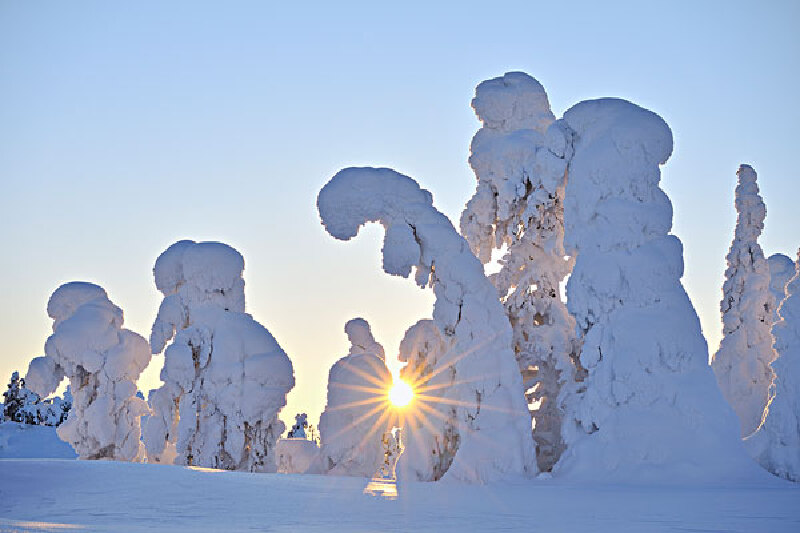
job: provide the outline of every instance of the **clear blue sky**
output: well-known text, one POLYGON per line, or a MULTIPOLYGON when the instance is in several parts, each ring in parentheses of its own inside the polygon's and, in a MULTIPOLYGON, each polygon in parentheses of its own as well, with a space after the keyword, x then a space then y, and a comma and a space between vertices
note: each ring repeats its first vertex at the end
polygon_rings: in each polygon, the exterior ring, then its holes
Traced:
MULTIPOLYGON (((685 243, 685 280, 713 352, 720 338, 719 301, 726 254, 733 232, 735 171, 741 161, 754 165, 768 210, 762 245, 768 254, 780 251, 793 257, 800 242, 800 213, 796 206, 800 68, 800 3, 793 1, 739 2, 529 2, 304 3, 276 6, 266 2, 0 2, 0 224, 4 241, 0 269, 0 378, 5 382, 13 369, 26 370, 29 359, 42 353, 51 322, 44 311, 49 294, 64 281, 87 280, 101 284, 125 313, 127 326, 147 336, 160 300, 150 270, 159 253, 177 239, 218 240, 234 245, 245 257, 248 310, 274 334, 294 362, 297 381, 287 411, 307 410, 314 421, 324 405, 328 368, 348 350, 343 324, 355 315, 367 318, 392 360, 405 328, 431 312, 432 296, 403 279, 389 277, 380 270, 380 230, 374 227, 349 244, 336 241, 323 232, 314 204, 318 190, 339 168, 354 165, 390 166, 415 178, 433 193, 436 205, 455 222, 475 186, 467 161, 469 141, 479 125, 469 105, 476 83, 513 69, 528 72, 544 84, 557 117, 577 101, 602 96, 620 96, 660 113, 673 129, 676 150, 663 171, 663 185, 675 205, 674 231, 685 243)), ((157 356, 140 384, 146 390, 157 385, 163 357, 157 356)))

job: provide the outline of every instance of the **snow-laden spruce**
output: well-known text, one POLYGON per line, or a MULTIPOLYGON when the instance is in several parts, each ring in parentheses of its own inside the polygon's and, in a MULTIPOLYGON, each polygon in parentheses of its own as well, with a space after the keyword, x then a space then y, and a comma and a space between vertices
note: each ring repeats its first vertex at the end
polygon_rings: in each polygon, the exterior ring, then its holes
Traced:
POLYGON ((786 296, 786 286, 789 281, 795 274, 795 264, 790 257, 780 253, 777 253, 770 256, 767 260, 769 268, 770 277, 770 281, 769 285, 770 291, 775 299, 775 303, 772 318, 772 325, 780 320, 778 313, 778 309, 786 296))
POLYGON ((720 346, 711 363, 724 397, 730 403, 740 420, 741 436, 746 437, 759 427, 768 400, 768 391, 774 375, 769 365, 777 356, 772 346, 773 340, 771 334, 775 305, 775 299, 770 289, 770 269, 758 241, 764 226, 766 208, 756 183, 756 172, 748 165, 741 165, 737 173, 738 177, 735 203, 738 214, 734 238, 727 256, 727 267, 720 306, 723 323, 723 336, 720 346))
POLYGON ((800 249, 794 275, 786 286, 786 297, 778 311, 780 320, 773 326, 774 345, 779 357, 771 363, 775 376, 770 391, 770 401, 766 409, 763 420, 757 431, 745 440, 746 447, 753 457, 766 469, 776 475, 794 481, 800 481, 800 249))
POLYGON ((689 479, 713 480, 758 474, 742 447, 736 417, 721 395, 708 364, 708 351, 698 317, 680 281, 683 271, 682 244, 671 234, 672 204, 659 185, 661 166, 672 152, 672 133, 660 116, 624 100, 604 99, 580 102, 565 113, 564 120, 574 132, 574 155, 569 165, 565 201, 565 246, 578 257, 567 285, 568 307, 575 317, 582 337, 581 364, 589 373, 565 399, 564 439, 567 448, 553 471, 562 477, 629 481, 689 479))
MULTIPOLYGON (((444 434, 448 423, 453 424, 455 455, 444 477, 457 480, 483 482, 510 475, 530 474, 536 471, 535 453, 530 428, 530 421, 519 371, 511 346, 512 332, 495 288, 484 275, 482 265, 447 218, 433 207, 431 194, 413 180, 390 169, 348 168, 337 173, 320 191, 317 204, 325 229, 336 238, 349 241, 366 222, 380 222, 386 230, 382 251, 384 272, 408 278, 415 267, 415 280, 421 287, 432 286, 436 298, 432 317, 448 347, 431 370, 433 374, 447 374, 447 383, 427 390, 425 383, 415 383, 422 400, 415 402, 417 416, 425 415, 436 433, 444 434), (453 416, 444 420, 436 415, 444 409, 452 410, 453 416)), ((418 426, 409 423, 402 431, 406 442, 413 441, 418 426)), ((433 472, 427 472, 419 479, 433 479, 433 472)))
POLYGON ((566 258, 563 243, 563 200, 566 166, 572 154, 563 123, 555 121, 544 88, 533 78, 521 72, 513 72, 478 84, 472 106, 483 125, 473 138, 469 160, 478 182, 476 191, 461 216, 461 233, 484 264, 491 260, 492 251, 506 246, 507 250, 501 261, 501 271, 489 277, 500 295, 513 328, 513 344, 533 422, 533 436, 536 443, 539 469, 550 471, 563 450, 561 435, 562 412, 557 401, 562 385, 573 380, 574 366, 570 358, 575 352, 574 332, 575 324, 560 296, 560 285, 573 266, 566 258))
POLYGON ((155 414, 148 419, 144 436, 150 461, 252 471, 276 471, 275 443, 285 430, 277 415, 286 402, 286 396, 295 384, 291 361, 267 329, 245 312, 244 283, 242 276, 244 261, 241 255, 227 244, 211 242, 178 241, 160 255, 154 267, 155 285, 164 295, 151 335, 152 352, 158 354, 171 339, 165 353, 161 377, 165 385, 150 392, 150 402, 155 414))
POLYGON ((374 475, 381 466, 384 456, 382 436, 391 429, 391 413, 386 404, 386 395, 393 379, 385 363, 384 349, 373 337, 369 324, 363 318, 356 318, 347 322, 344 329, 351 343, 348 355, 337 361, 329 371, 327 404, 320 418, 319 426, 321 445, 321 471, 336 475, 347 475, 368 477, 374 475))
POLYGON ((144 448, 141 443, 141 417, 149 412, 146 402, 136 396, 137 390, 135 382, 150 362, 151 356, 147 341, 140 335, 123 327, 123 311, 110 301, 105 290, 95 284, 83 282, 70 282, 59 287, 50 297, 47 307, 48 315, 54 320, 53 333, 45 343, 45 356, 35 358, 31 361, 25 381, 28 387, 43 398, 54 392, 64 377, 69 379, 72 396, 72 408, 66 421, 56 430, 61 439, 71 444, 81 459, 107 459, 123 461, 135 461, 144 459, 144 448))

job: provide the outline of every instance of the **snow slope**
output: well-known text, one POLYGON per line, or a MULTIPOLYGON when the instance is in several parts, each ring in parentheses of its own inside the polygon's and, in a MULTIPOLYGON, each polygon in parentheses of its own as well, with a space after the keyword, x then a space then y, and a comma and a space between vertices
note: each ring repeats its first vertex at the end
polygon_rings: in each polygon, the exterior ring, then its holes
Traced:
POLYGON ((430 531, 551 531, 634 532, 689 531, 776 532, 800 530, 800 486, 773 478, 760 485, 740 486, 640 486, 567 484, 553 479, 482 486, 440 483, 410 483, 399 488, 399 499, 391 501, 362 494, 366 480, 352 477, 267 474, 221 471, 176 466, 93 461, 0 460, 0 531, 117 531, 122 532, 167 531, 174 532, 223 531, 233 533, 249 531, 293 532, 430 531))
POLYGON ((0 459, 11 458, 46 458, 75 459, 77 455, 71 446, 59 438, 56 432, 56 427, 20 424, 12 422, 0 423, 0 459))

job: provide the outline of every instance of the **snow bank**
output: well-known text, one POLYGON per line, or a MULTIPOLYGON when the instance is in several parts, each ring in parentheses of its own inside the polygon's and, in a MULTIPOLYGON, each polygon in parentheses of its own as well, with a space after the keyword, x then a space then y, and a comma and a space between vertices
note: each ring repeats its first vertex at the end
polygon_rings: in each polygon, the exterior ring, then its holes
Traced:
POLYGON ((321 473, 318 466, 320 450, 315 442, 304 438, 280 438, 276 444, 275 451, 277 458, 277 472, 285 474, 316 474, 321 473))
POLYGON ((567 285, 568 309, 574 314, 583 342, 579 360, 589 373, 565 399, 566 413, 563 433, 567 448, 555 470, 560 477, 631 481, 654 480, 725 480, 759 474, 741 446, 736 418, 720 394, 709 365, 707 348, 696 313, 680 281, 683 271, 681 242, 671 234, 672 210, 670 200, 659 187, 661 166, 672 152, 672 133, 661 117, 624 100, 604 99, 580 102, 565 113, 564 120, 574 131, 574 156, 569 164, 565 201, 565 245, 578 257, 567 285))
MULTIPOLYGON (((511 347, 511 329, 494 288, 484 275, 483 267, 447 218, 433 207, 431 194, 413 180, 390 169, 348 168, 337 173, 320 191, 317 203, 324 227, 335 239, 348 240, 357 234, 361 226, 368 222, 380 222, 386 230, 382 252, 384 272, 408 278, 414 268, 416 281, 421 287, 432 286, 436 299, 433 311, 434 323, 447 343, 447 349, 432 372, 448 374, 448 384, 426 392, 425 383, 414 383, 431 412, 419 405, 417 413, 432 417, 429 422, 439 434, 445 434, 447 422, 431 414, 447 407, 453 414, 451 420, 456 437, 457 450, 445 477, 463 481, 482 482, 505 476, 536 472, 535 455, 520 374, 511 347)), ((402 431, 405 438, 416 430, 412 424, 402 431)), ((420 479, 433 479, 433 472, 428 472, 420 479)))
POLYGON ((45 356, 31 360, 26 379, 27 386, 42 397, 52 394, 65 376, 69 379, 73 399, 72 408, 66 421, 58 427, 57 432, 60 438, 71 444, 81 459, 108 459, 130 461, 143 459, 144 452, 141 442, 140 418, 149 412, 146 402, 136 397, 136 380, 149 363, 151 356, 147 341, 138 334, 123 328, 123 312, 108 299, 105 290, 94 284, 82 282, 72 282, 61 286, 52 295, 48 303, 48 315, 54 320, 53 333, 45 343, 45 356))
POLYGON ((12 422, 0 423, 0 459, 42 458, 59 459, 74 459, 78 456, 71 446, 58 437, 56 427, 41 425, 34 425, 12 422))
POLYGON ((151 335, 152 351, 157 354, 169 341, 161 374, 164 386, 149 393, 154 415, 148 419, 144 434, 150 461, 254 471, 276 471, 274 448, 285 427, 277 416, 295 382, 291 361, 269 332, 244 311, 244 260, 236 250, 222 243, 179 241, 171 246, 157 259, 154 270, 155 284, 164 295, 151 335))
POLYGON ((772 324, 778 322, 780 318, 777 312, 778 308, 786 296, 786 285, 793 276, 795 272, 795 264, 789 257, 783 254, 777 253, 770 256, 767 261, 768 262, 770 277, 769 288, 775 300, 774 311, 772 317, 772 324))
POLYGON ((550 471, 563 450, 561 435, 562 411, 556 401, 563 384, 573 381, 574 366, 570 359, 576 352, 574 336, 575 323, 560 297, 560 285, 571 269, 572 261, 566 260, 564 246, 563 200, 567 165, 572 154, 568 129, 553 117, 544 89, 536 80, 524 73, 514 72, 478 84, 472 106, 484 124, 472 140, 470 162, 477 179, 477 189, 461 216, 461 231, 475 253, 484 263, 490 261, 493 249, 507 248, 499 272, 489 277, 497 289, 513 328, 513 346, 520 369, 533 423, 539 469, 550 471))
POLYGON ((758 430, 745 441, 748 450, 764 468, 776 475, 794 481, 800 481, 800 250, 798 256, 794 275, 786 286, 786 297, 778 312, 781 319, 773 326, 773 331, 778 358, 770 364, 776 375, 770 389, 770 401, 765 412, 763 420, 758 430))
POLYGON ((711 363, 724 397, 730 403, 740 420, 742 438, 749 435, 760 425, 764 409, 768 402, 768 391, 774 375, 769 365, 777 356, 772 346, 771 326, 773 322, 775 303, 774 297, 770 290, 770 274, 769 267, 758 241, 764 226, 766 208, 759 194, 755 172, 749 165, 741 165, 737 173, 739 182, 736 188, 736 207, 738 215, 734 238, 728 254, 722 300, 720 306, 723 322, 723 336, 720 346, 711 363))
POLYGON ((386 396, 393 379, 385 363, 384 349, 374 338, 367 322, 361 318, 355 318, 346 323, 345 330, 351 343, 349 354, 335 363, 329 373, 327 403, 319 423, 321 445, 321 470, 331 474, 370 477, 378 470, 383 460, 382 436, 392 428, 392 419, 386 396))

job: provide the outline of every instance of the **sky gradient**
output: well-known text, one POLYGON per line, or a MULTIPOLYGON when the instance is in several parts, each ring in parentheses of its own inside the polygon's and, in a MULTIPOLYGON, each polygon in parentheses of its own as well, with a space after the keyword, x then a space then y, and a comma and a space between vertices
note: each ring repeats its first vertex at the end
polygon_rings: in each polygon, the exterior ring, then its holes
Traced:
MULTIPOLYGON (((619 96, 659 113, 672 128, 676 148, 662 172, 662 185, 674 204, 674 233, 684 242, 685 283, 713 353, 720 339, 719 303, 727 250, 733 235, 735 172, 741 162, 754 165, 768 213, 761 243, 767 255, 781 251, 793 258, 800 243, 796 156, 800 70, 800 2, 674 2, 650 6, 637 2, 516 2, 402 3, 303 3, 301 7, 265 3, 141 2, 124 6, 102 2, 44 3, 0 2, 0 223, 4 238, 0 275, 0 378, 5 383, 13 369, 24 373, 31 358, 41 354, 52 323, 45 313, 48 296, 64 281, 83 280, 101 284, 125 313, 126 326, 147 337, 161 299, 152 280, 152 266, 158 254, 177 239, 218 240, 234 246, 245 258, 247 310, 271 331, 293 361, 297 383, 282 418, 288 422, 296 411, 307 411, 314 425, 324 405, 328 369, 348 348, 343 324, 357 315, 368 319, 392 366, 405 328, 431 313, 432 295, 407 280, 388 276, 380 270, 381 229, 373 226, 346 244, 325 234, 315 208, 317 192, 338 169, 355 165, 388 166, 410 176, 433 193, 435 205, 456 222, 476 183, 467 162, 469 141, 480 125, 469 106, 476 84, 511 70, 524 70, 544 84, 556 117, 582 99, 619 96)), ((144 391, 157 386, 163 356, 156 356, 139 384, 144 391)))

